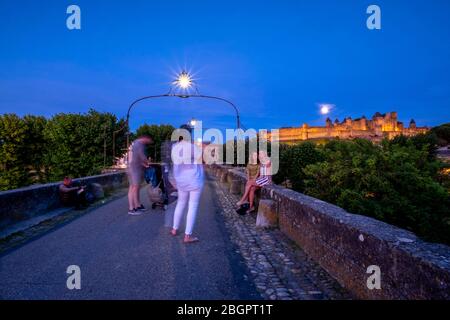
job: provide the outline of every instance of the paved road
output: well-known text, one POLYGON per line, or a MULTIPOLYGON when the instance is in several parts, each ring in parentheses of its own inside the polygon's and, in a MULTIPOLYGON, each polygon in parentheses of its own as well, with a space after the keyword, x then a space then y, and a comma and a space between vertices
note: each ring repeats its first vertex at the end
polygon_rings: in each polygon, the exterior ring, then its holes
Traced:
POLYGON ((248 275, 240 256, 236 254, 226 231, 221 217, 216 212, 215 194, 209 182, 202 196, 196 234, 202 241, 193 245, 183 245, 181 236, 174 238, 168 234, 169 229, 164 226, 173 211, 173 205, 165 214, 161 211, 154 211, 135 217, 127 215, 127 198, 118 199, 0 257, 0 299, 256 299, 260 297, 253 286, 246 279, 248 275), (70 265, 78 265, 81 269, 81 290, 68 290, 66 286, 67 275, 66 268, 70 265))

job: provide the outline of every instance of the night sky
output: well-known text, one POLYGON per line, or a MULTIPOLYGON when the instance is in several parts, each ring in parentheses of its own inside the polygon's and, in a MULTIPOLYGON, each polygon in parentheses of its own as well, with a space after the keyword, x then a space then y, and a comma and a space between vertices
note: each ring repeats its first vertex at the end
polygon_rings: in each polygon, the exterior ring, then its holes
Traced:
MULTIPOLYGON (((186 69, 193 73, 201 93, 230 99, 240 108, 244 125, 249 128, 274 128, 300 125, 304 122, 314 125, 324 124, 324 117, 319 112, 318 103, 333 103, 330 118, 371 116, 376 112, 398 111, 400 120, 407 122, 413 117, 419 126, 431 126, 450 121, 450 0, 418 1, 394 0, 354 1, 347 0, 279 1, 215 0, 176 1, 160 0, 134 1, 79 0, 67 1, 32 1, 0 0, 0 113, 35 114, 49 116, 59 112, 86 112, 90 107, 124 116, 130 101, 145 95, 166 93, 176 72, 186 69), (371 4, 380 5, 382 13, 382 30, 368 30, 366 26, 366 9, 371 4), (81 7, 81 30, 68 30, 66 26, 66 9, 71 3, 81 7)), ((143 123, 168 123, 178 126, 193 117, 204 121, 204 127, 234 127, 233 109, 219 102, 171 98, 144 102, 136 107, 131 119, 133 129, 143 123)))

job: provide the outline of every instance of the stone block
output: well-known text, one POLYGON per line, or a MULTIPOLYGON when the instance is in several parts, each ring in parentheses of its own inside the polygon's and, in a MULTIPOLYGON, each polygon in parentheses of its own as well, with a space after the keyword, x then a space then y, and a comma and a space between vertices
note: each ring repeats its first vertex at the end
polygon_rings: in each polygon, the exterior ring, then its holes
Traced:
POLYGON ((228 173, 227 171, 222 171, 221 175, 220 176, 220 182, 223 183, 227 183, 227 179, 228 173))
POLYGON ((95 198, 96 199, 100 199, 104 198, 104 191, 102 185, 101 185, 98 183, 92 183, 91 186, 91 190, 95 198))
POLYGON ((259 202, 257 217, 256 222, 256 227, 260 228, 264 228, 277 227, 278 225, 278 214, 276 210, 276 206, 274 201, 265 199, 261 199, 259 202))
POLYGON ((229 184, 229 189, 230 193, 236 195, 240 194, 241 190, 241 186, 242 184, 240 180, 234 179, 229 184))

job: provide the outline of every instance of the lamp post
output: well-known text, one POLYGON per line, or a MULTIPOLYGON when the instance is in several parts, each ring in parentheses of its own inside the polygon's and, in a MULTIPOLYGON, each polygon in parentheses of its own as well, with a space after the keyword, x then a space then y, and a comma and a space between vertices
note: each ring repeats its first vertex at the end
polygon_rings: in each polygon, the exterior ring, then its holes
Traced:
POLYGON ((140 102, 144 100, 159 98, 175 97, 184 99, 191 98, 196 98, 209 99, 216 100, 224 102, 229 105, 234 109, 236 116, 236 125, 237 129, 241 128, 240 116, 239 111, 236 105, 232 102, 226 99, 220 97, 208 95, 204 95, 200 94, 191 75, 187 71, 182 71, 172 83, 172 86, 167 94, 153 95, 142 97, 132 102, 129 107, 127 113, 126 117, 126 121, 123 127, 113 133, 113 159, 115 156, 115 135, 123 130, 127 127, 127 151, 129 147, 129 137, 130 133, 129 122, 130 114, 134 106, 140 102), (172 93, 173 86, 181 90, 181 93, 172 93), (195 86, 195 94, 190 94, 189 89, 195 86))

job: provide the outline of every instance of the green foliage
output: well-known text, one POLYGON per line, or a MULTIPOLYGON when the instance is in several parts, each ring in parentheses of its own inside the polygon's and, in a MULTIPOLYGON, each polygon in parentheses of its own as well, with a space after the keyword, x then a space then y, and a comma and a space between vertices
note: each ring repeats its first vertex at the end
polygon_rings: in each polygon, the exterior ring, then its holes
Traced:
POLYGON ((427 158, 432 161, 435 157, 438 146, 438 139, 435 133, 431 132, 416 135, 411 137, 407 137, 402 135, 396 137, 389 141, 389 145, 400 145, 405 146, 409 144, 413 145, 417 149, 421 150, 425 148, 427 152, 427 158))
POLYGON ((152 125, 144 124, 137 129, 136 133, 136 137, 144 135, 150 135, 153 139, 154 143, 147 146, 147 155, 151 157, 153 161, 157 162, 161 162, 161 147, 163 142, 169 140, 170 142, 172 133, 176 129, 170 125, 152 125))
POLYGON ((431 132, 435 134, 439 141, 439 144, 444 146, 450 144, 450 123, 448 123, 432 128, 431 132))
POLYGON ((29 175, 31 182, 35 182, 42 183, 46 181, 47 166, 42 155, 47 151, 47 144, 44 135, 44 131, 47 124, 47 120, 45 117, 39 116, 26 115, 23 119, 27 128, 26 136, 24 142, 25 149, 24 160, 27 166, 26 169, 29 175))
MULTIPOLYGON (((124 123, 117 123, 117 119, 113 114, 107 113, 101 113, 91 110, 86 114, 58 114, 49 120, 44 132, 45 138, 48 145, 48 150, 45 160, 49 168, 49 181, 59 180, 66 175, 74 177, 88 176, 100 173, 102 167, 112 163, 112 142, 113 132, 118 130, 124 123)), ((121 130, 116 137, 116 148, 119 149, 123 148, 125 130, 121 130)))
MULTIPOLYGON (((22 117, 12 114, 5 114, 0 116, 0 190, 7 190, 21 187, 34 183, 41 183, 59 180, 66 175, 78 177, 99 173, 104 165, 112 165, 112 141, 113 133, 124 126, 124 120, 118 121, 114 115, 107 113, 99 113, 91 109, 87 114, 59 114, 48 120, 43 117, 29 115, 22 117)), ((121 150, 125 145, 125 129, 116 134, 116 147, 121 150)))
POLYGON ((303 142, 301 143, 292 145, 282 144, 280 146, 280 164, 278 173, 274 177, 274 182, 280 184, 284 184, 288 182, 295 191, 304 192, 304 186, 305 174, 302 169, 308 165, 313 164, 323 160, 323 157, 314 143, 310 142, 303 142))
POLYGON ((385 141, 380 145, 376 145, 366 140, 342 141, 330 141, 321 151, 325 160, 308 166, 303 170, 306 175, 305 184, 305 192, 310 195, 338 205, 349 211, 373 217, 412 231, 429 240, 450 243, 450 210, 449 195, 447 191, 436 179, 441 164, 429 152, 431 147, 426 143, 419 143, 423 137, 385 141))
POLYGON ((29 178, 26 169, 25 155, 26 153, 25 143, 27 131, 27 125, 24 120, 14 114, 5 114, 0 116, 0 190, 6 190, 20 187, 29 183, 29 178))
POLYGON ((42 134, 46 124, 46 119, 43 117, 32 116, 28 115, 22 118, 14 114, 5 114, 0 116, 0 190, 7 190, 24 186, 34 182, 45 182, 45 167, 42 155, 45 151, 46 145, 42 134))

